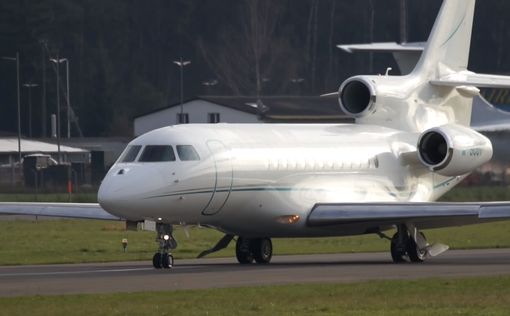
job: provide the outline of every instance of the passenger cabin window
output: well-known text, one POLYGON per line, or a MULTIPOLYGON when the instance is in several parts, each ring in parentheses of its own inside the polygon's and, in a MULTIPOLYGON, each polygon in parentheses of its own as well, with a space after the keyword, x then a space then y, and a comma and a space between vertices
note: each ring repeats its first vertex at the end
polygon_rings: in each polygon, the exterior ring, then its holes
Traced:
POLYGON ((120 160, 120 162, 126 163, 135 161, 136 157, 137 157, 140 150, 142 146, 138 145, 130 145, 132 146, 128 146, 126 150, 124 152, 120 160))
POLYGON ((176 147, 179 158, 182 161, 196 161, 200 160, 200 158, 193 146, 189 145, 177 145, 176 147))
POLYGON ((176 159, 172 146, 166 145, 149 145, 145 147, 139 160, 139 162, 160 162, 175 161, 176 159))

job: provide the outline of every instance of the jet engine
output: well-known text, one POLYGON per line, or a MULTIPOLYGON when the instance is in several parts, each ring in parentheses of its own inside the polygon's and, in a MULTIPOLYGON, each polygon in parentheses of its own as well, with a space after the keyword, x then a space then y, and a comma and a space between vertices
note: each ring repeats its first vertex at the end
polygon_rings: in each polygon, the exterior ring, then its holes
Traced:
POLYGON ((489 139, 470 128, 454 124, 449 124, 432 128, 424 132, 419 138, 417 146, 420 161, 432 171, 445 176, 457 176, 467 174, 491 159, 493 152, 491 143, 489 139))
POLYGON ((356 76, 351 78, 350 78, 343 82, 339 89, 339 100, 340 106, 343 112, 355 118, 359 118, 365 116, 374 112, 376 103, 376 88, 374 83, 370 81, 368 77, 362 76, 356 76))

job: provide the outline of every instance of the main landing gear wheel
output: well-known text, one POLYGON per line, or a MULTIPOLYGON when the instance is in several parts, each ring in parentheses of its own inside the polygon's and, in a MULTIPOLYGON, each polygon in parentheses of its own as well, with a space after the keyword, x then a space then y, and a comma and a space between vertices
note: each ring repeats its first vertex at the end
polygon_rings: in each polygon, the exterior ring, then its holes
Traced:
POLYGON ((397 233, 395 233, 391 240, 391 256, 394 263, 401 263, 405 262, 406 250, 406 242, 398 239, 401 237, 405 237, 409 238, 406 236, 401 236, 397 233))
POLYGON ((260 264, 265 264, 269 263, 272 257, 272 243, 270 239, 268 238, 259 238, 261 239, 256 239, 252 241, 252 245, 251 249, 252 249, 253 256, 256 262, 260 264))
MULTIPOLYGON (((427 255, 427 249, 420 249, 413 237, 409 235, 408 229, 404 226, 399 226, 397 232, 391 239, 391 256, 394 263, 401 263, 406 262, 406 259, 413 263, 420 263, 424 261, 427 255)), ((425 235, 421 232, 417 232, 422 240, 426 241, 425 235)))
POLYGON ((242 237, 238 237, 236 244, 236 256, 239 263, 244 264, 251 264, 254 260, 259 264, 265 264, 269 263, 272 257, 272 253, 273 249, 271 240, 268 238, 260 238, 250 239, 242 237))
MULTIPOLYGON (((411 262, 416 263, 420 263, 424 261, 428 252, 425 250, 420 250, 413 238, 409 238, 409 240, 406 247, 407 247, 406 251, 411 262)), ((424 239, 426 239, 425 238, 424 234, 420 232, 419 234, 421 234, 424 239)))
POLYGON ((240 237, 239 237, 236 242, 236 257, 239 263, 242 264, 249 264, 253 262, 253 256, 251 252, 251 240, 246 238, 240 237))

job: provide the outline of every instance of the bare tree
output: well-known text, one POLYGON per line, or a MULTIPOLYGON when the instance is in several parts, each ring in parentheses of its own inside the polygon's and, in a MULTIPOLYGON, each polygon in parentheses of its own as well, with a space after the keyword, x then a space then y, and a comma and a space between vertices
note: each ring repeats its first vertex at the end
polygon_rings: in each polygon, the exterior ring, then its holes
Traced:
POLYGON ((336 4, 336 0, 331 0, 330 19, 329 35, 328 48, 328 64, 327 71, 326 84, 329 88, 330 83, 334 83, 335 78, 334 63, 334 52, 333 52, 335 45, 333 41, 334 35, 335 18, 336 4))
MULTIPOLYGON (((206 61, 213 70, 222 83, 226 85, 231 92, 237 95, 246 94, 254 94, 259 95, 264 93, 263 81, 273 80, 272 76, 284 49, 283 39, 278 36, 276 30, 280 21, 281 5, 269 0, 244 0, 240 6, 239 23, 239 28, 226 25, 216 43, 208 42, 203 38, 199 40, 199 48, 206 61)), ((272 81, 272 85, 276 84, 272 81)))

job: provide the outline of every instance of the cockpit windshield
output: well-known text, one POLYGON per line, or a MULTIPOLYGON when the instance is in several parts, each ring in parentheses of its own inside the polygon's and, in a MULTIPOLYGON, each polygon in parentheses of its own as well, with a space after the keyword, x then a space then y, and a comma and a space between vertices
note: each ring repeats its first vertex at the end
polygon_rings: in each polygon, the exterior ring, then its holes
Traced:
POLYGON ((138 161, 141 162, 160 162, 175 161, 176 159, 172 146, 168 145, 147 145, 144 149, 138 161))
POLYGON ((177 145, 176 147, 179 158, 182 161, 196 161, 200 160, 200 158, 193 146, 189 145, 177 145))
POLYGON ((138 145, 130 145, 132 146, 128 146, 124 152, 119 160, 120 162, 125 163, 131 162, 135 161, 136 157, 137 157, 140 150, 142 146, 138 145))

